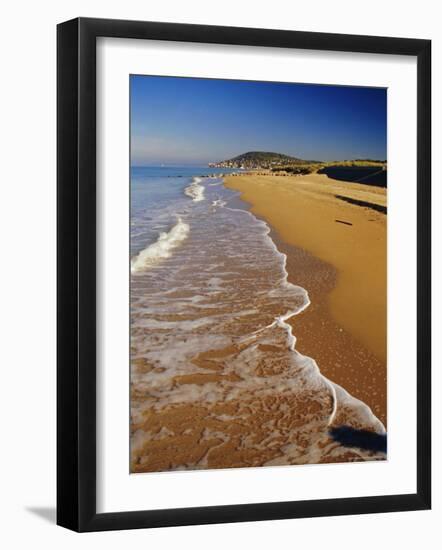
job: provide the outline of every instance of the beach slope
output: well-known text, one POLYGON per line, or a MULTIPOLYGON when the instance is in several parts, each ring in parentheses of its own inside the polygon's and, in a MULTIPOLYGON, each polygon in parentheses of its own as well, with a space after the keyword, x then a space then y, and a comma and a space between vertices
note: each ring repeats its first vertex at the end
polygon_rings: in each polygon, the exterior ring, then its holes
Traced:
POLYGON ((334 180, 320 173, 303 176, 248 175, 226 176, 224 185, 241 192, 241 198, 251 205, 251 212, 269 223, 279 249, 287 254, 287 267, 291 282, 303 286, 309 293, 312 304, 305 313, 291 320, 298 340, 297 347, 301 352, 314 358, 324 375, 341 385, 353 395, 367 403, 382 422, 386 424, 386 274, 387 235, 386 230, 386 189, 334 180))

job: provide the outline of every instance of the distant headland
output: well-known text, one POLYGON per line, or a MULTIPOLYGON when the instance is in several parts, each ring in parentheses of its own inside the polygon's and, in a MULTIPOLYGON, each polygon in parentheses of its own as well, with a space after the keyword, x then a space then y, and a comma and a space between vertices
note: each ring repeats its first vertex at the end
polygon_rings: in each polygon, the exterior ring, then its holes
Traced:
POLYGON ((284 154, 272 152, 254 151, 250 151, 224 161, 209 163, 209 166, 214 167, 219 167, 251 169, 268 169, 277 166, 290 166, 302 164, 319 164, 319 161, 309 160, 305 160, 284 154))

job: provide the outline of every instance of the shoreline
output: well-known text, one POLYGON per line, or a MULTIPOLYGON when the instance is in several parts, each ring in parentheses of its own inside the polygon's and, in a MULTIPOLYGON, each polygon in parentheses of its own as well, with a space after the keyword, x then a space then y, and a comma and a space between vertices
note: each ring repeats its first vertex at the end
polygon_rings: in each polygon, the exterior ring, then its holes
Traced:
POLYGON ((383 424, 387 427, 385 324, 386 222, 384 214, 335 197, 341 195, 386 206, 385 191, 365 186, 362 190, 359 185, 339 182, 320 175, 286 177, 283 182, 276 176, 244 175, 224 178, 225 186, 241 192, 240 200, 248 205, 251 212, 268 223, 271 229, 270 236, 279 250, 287 256, 288 281, 307 290, 311 303, 307 309, 288 320, 293 329, 297 351, 314 359, 325 377, 341 386, 353 396, 367 404, 383 424), (363 246, 359 241, 369 242, 374 232, 378 238, 372 248, 365 252, 370 273, 371 257, 384 257, 384 262, 379 262, 376 272, 379 280, 374 285, 362 285, 357 277, 364 265, 354 261, 355 249, 363 246), (326 253, 331 239, 337 239, 342 230, 352 231, 351 238, 340 238, 338 254, 326 253), (373 296, 383 285, 383 299, 374 300, 373 296), (328 231, 331 219, 339 231, 328 231), (302 220, 295 222, 301 204, 302 220), (326 229, 322 227, 327 215, 329 219, 326 229), (350 225, 337 223, 341 218, 350 225), (363 321, 361 337, 361 312, 363 321), (319 223, 317 214, 322 214, 319 223), (354 314, 352 310, 362 308, 354 314))
MULTIPOLYGON (((192 193, 186 198, 190 207, 186 221, 192 229, 184 245, 173 247, 173 253, 163 255, 153 271, 148 268, 132 281, 131 292, 131 473, 271 466, 289 464, 315 464, 385 460, 385 450, 373 446, 353 445, 343 438, 340 430, 353 430, 358 435, 375 432, 385 446, 385 420, 373 400, 353 389, 351 380, 358 382, 357 387, 369 391, 372 386, 362 384, 360 375, 350 370, 368 355, 333 323, 326 307, 328 294, 335 285, 337 272, 333 267, 296 246, 285 243, 274 228, 251 210, 250 204, 225 187, 212 187, 208 184, 200 194, 192 193), (299 291, 285 287, 287 282, 300 287, 299 291), (337 368, 336 357, 347 367, 337 368), (343 356, 349 350, 359 356, 343 356)), ((178 188, 177 197, 181 206, 182 196, 178 188)), ((374 366, 369 360, 367 372, 374 366)))

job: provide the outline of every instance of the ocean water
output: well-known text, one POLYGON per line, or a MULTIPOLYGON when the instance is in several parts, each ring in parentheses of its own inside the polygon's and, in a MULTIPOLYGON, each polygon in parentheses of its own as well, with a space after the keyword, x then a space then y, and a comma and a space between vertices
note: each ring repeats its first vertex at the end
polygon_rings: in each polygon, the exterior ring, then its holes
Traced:
POLYGON ((382 453, 342 447, 329 436, 329 428, 343 425, 383 432, 383 427, 366 405, 350 396, 346 391, 322 376, 316 361, 296 352, 296 336, 286 321, 310 305, 307 290, 288 282, 285 257, 270 238, 268 225, 241 206, 237 193, 224 187, 220 174, 228 171, 196 166, 132 168, 131 179, 131 450, 133 472, 316 463, 386 458, 382 453))

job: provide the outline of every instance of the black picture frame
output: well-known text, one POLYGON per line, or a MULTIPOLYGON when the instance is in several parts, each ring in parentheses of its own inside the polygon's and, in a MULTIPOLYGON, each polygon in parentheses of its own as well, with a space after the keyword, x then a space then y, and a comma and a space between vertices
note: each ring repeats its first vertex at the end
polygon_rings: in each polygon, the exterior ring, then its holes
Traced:
POLYGON ((431 503, 431 309, 431 261, 430 257, 431 197, 431 40, 332 34, 149 22, 80 18, 57 25, 57 58, 57 149, 58 213, 57 314, 58 318, 57 357, 57 524, 78 532, 266 520, 430 509, 431 503), (96 512, 96 270, 96 41, 97 37, 108 37, 286 48, 415 56, 417 60, 417 281, 417 493, 367 497, 235 505, 109 513, 96 512))

